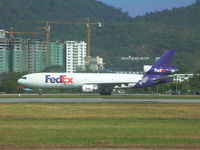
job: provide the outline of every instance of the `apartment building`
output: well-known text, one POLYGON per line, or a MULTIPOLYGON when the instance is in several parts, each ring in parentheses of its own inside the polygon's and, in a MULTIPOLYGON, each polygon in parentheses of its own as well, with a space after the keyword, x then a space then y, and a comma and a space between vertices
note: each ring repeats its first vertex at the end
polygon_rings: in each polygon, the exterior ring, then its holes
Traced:
POLYGON ((45 53, 46 55, 45 46, 45 42, 41 40, 26 39, 18 38, 14 38, 10 39, 6 38, 0 38, 0 73, 7 72, 26 72, 24 71, 33 72, 38 72, 42 71, 45 67, 45 53))
POLYGON ((46 63, 45 65, 46 61, 46 55, 45 42, 43 40, 29 39, 28 39, 27 43, 28 59, 28 72, 42 72, 40 71, 44 70, 46 63))
MULTIPOLYGON (((24 72, 26 71, 31 73, 36 72, 40 72, 45 69, 46 65, 46 45, 45 41, 36 39, 11 38, 6 38, 6 31, 4 30, 0 30, 0 73, 7 72, 24 72)), ((51 66, 56 65, 66 68, 66 72, 70 73, 77 72, 77 70, 83 70, 85 69, 86 59, 86 49, 87 45, 86 42, 82 41, 69 41, 63 42, 57 41, 53 41, 49 43, 50 64, 51 66)))
POLYGON ((9 72, 9 64, 10 66, 9 59, 10 55, 9 46, 9 40, 5 38, 0 38, 0 73, 3 72, 9 72))
POLYGON ((11 72, 22 72, 27 71, 28 64, 27 61, 27 57, 28 53, 26 47, 26 41, 28 40, 19 38, 15 38, 11 40, 10 46, 10 50, 9 50, 11 54, 10 53, 11 69, 10 67, 11 72))
POLYGON ((69 73, 77 72, 80 68, 80 70, 84 70, 85 69, 86 55, 86 49, 87 45, 86 42, 82 41, 76 42, 78 41, 67 41, 65 44, 65 50, 64 50, 66 53, 66 72, 69 73))
POLYGON ((97 71, 101 71, 104 70, 104 63, 105 65, 103 58, 101 58, 98 56, 94 57, 90 57, 88 61, 88 65, 89 69, 95 72, 97 71))
POLYGON ((2 38, 6 38, 6 31, 4 29, 0 29, 0 40, 2 38))
POLYGON ((64 43, 59 41, 53 41, 55 42, 50 42, 49 46, 50 54, 50 65, 53 66, 55 65, 58 66, 64 67, 65 58, 64 47, 64 43))

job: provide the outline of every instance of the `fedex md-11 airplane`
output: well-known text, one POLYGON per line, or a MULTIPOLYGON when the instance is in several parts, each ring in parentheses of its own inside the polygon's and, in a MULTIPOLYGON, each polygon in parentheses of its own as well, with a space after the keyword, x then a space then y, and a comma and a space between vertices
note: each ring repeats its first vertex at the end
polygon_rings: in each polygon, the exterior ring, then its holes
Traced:
POLYGON ((173 77, 168 76, 179 70, 177 67, 170 66, 171 59, 175 51, 173 50, 167 50, 160 58, 156 63, 151 66, 144 66, 144 74, 125 74, 103 73, 36 73, 24 75, 23 77, 18 80, 18 83, 24 86, 31 88, 76 88, 81 87, 83 92, 92 92, 98 90, 101 95, 111 95, 113 89, 139 88, 143 88, 148 87, 159 84, 173 81, 173 77))

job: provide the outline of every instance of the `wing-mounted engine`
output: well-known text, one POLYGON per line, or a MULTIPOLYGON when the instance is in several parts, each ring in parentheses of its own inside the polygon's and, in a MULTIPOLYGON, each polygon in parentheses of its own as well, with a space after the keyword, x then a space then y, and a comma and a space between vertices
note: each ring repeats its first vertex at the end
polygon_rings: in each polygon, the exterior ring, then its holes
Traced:
POLYGON ((92 85, 83 85, 82 87, 82 91, 85 92, 92 92, 96 90, 98 90, 98 86, 96 85, 90 84, 92 85))

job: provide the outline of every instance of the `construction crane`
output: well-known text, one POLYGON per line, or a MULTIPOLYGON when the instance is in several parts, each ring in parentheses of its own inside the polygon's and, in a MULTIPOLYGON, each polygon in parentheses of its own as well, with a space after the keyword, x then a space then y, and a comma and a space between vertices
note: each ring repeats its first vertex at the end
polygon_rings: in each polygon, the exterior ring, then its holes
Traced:
POLYGON ((13 38, 14 33, 15 34, 24 34, 25 35, 26 34, 31 35, 29 34, 36 35, 43 34, 39 32, 13 32, 13 29, 15 28, 11 27, 10 30, 10 32, 6 31, 6 32, 9 36, 10 39, 13 38))
POLYGON ((32 35, 30 34, 35 35, 40 35, 43 33, 35 32, 5 32, 9 35, 9 39, 12 40, 14 36, 14 34, 28 35, 32 35))
MULTIPOLYGON (((88 18, 87 17, 85 22, 67 22, 51 21, 40 21, 37 23, 46 24, 46 26, 45 27, 41 27, 45 30, 46 36, 46 38, 47 48, 48 46, 49 41, 50 37, 50 25, 53 24, 69 24, 82 25, 86 25, 87 39, 87 59, 90 58, 91 46, 91 25, 99 25, 97 26, 101 27, 101 23, 99 22, 90 22, 90 19, 88 18)), ((47 58, 49 62, 49 57, 50 57, 49 55, 48 48, 47 49, 47 58)), ((48 63, 47 64, 48 66, 48 63)))
POLYGON ((49 48, 50 34, 50 26, 48 22, 45 23, 47 24, 43 27, 38 28, 41 29, 45 31, 45 44, 46 46, 45 45, 46 51, 46 67, 48 67, 50 63, 50 53, 49 48))
POLYGON ((17 34, 29 34, 38 35, 43 33, 35 32, 5 32, 10 35, 17 34))

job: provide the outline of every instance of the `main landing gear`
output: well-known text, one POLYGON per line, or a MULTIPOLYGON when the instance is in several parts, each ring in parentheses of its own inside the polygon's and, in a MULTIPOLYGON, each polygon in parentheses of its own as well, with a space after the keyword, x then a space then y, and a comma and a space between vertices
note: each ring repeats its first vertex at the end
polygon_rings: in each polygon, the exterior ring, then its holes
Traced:
POLYGON ((101 89, 100 91, 100 95, 111 95, 112 94, 112 90, 108 89, 101 89))

